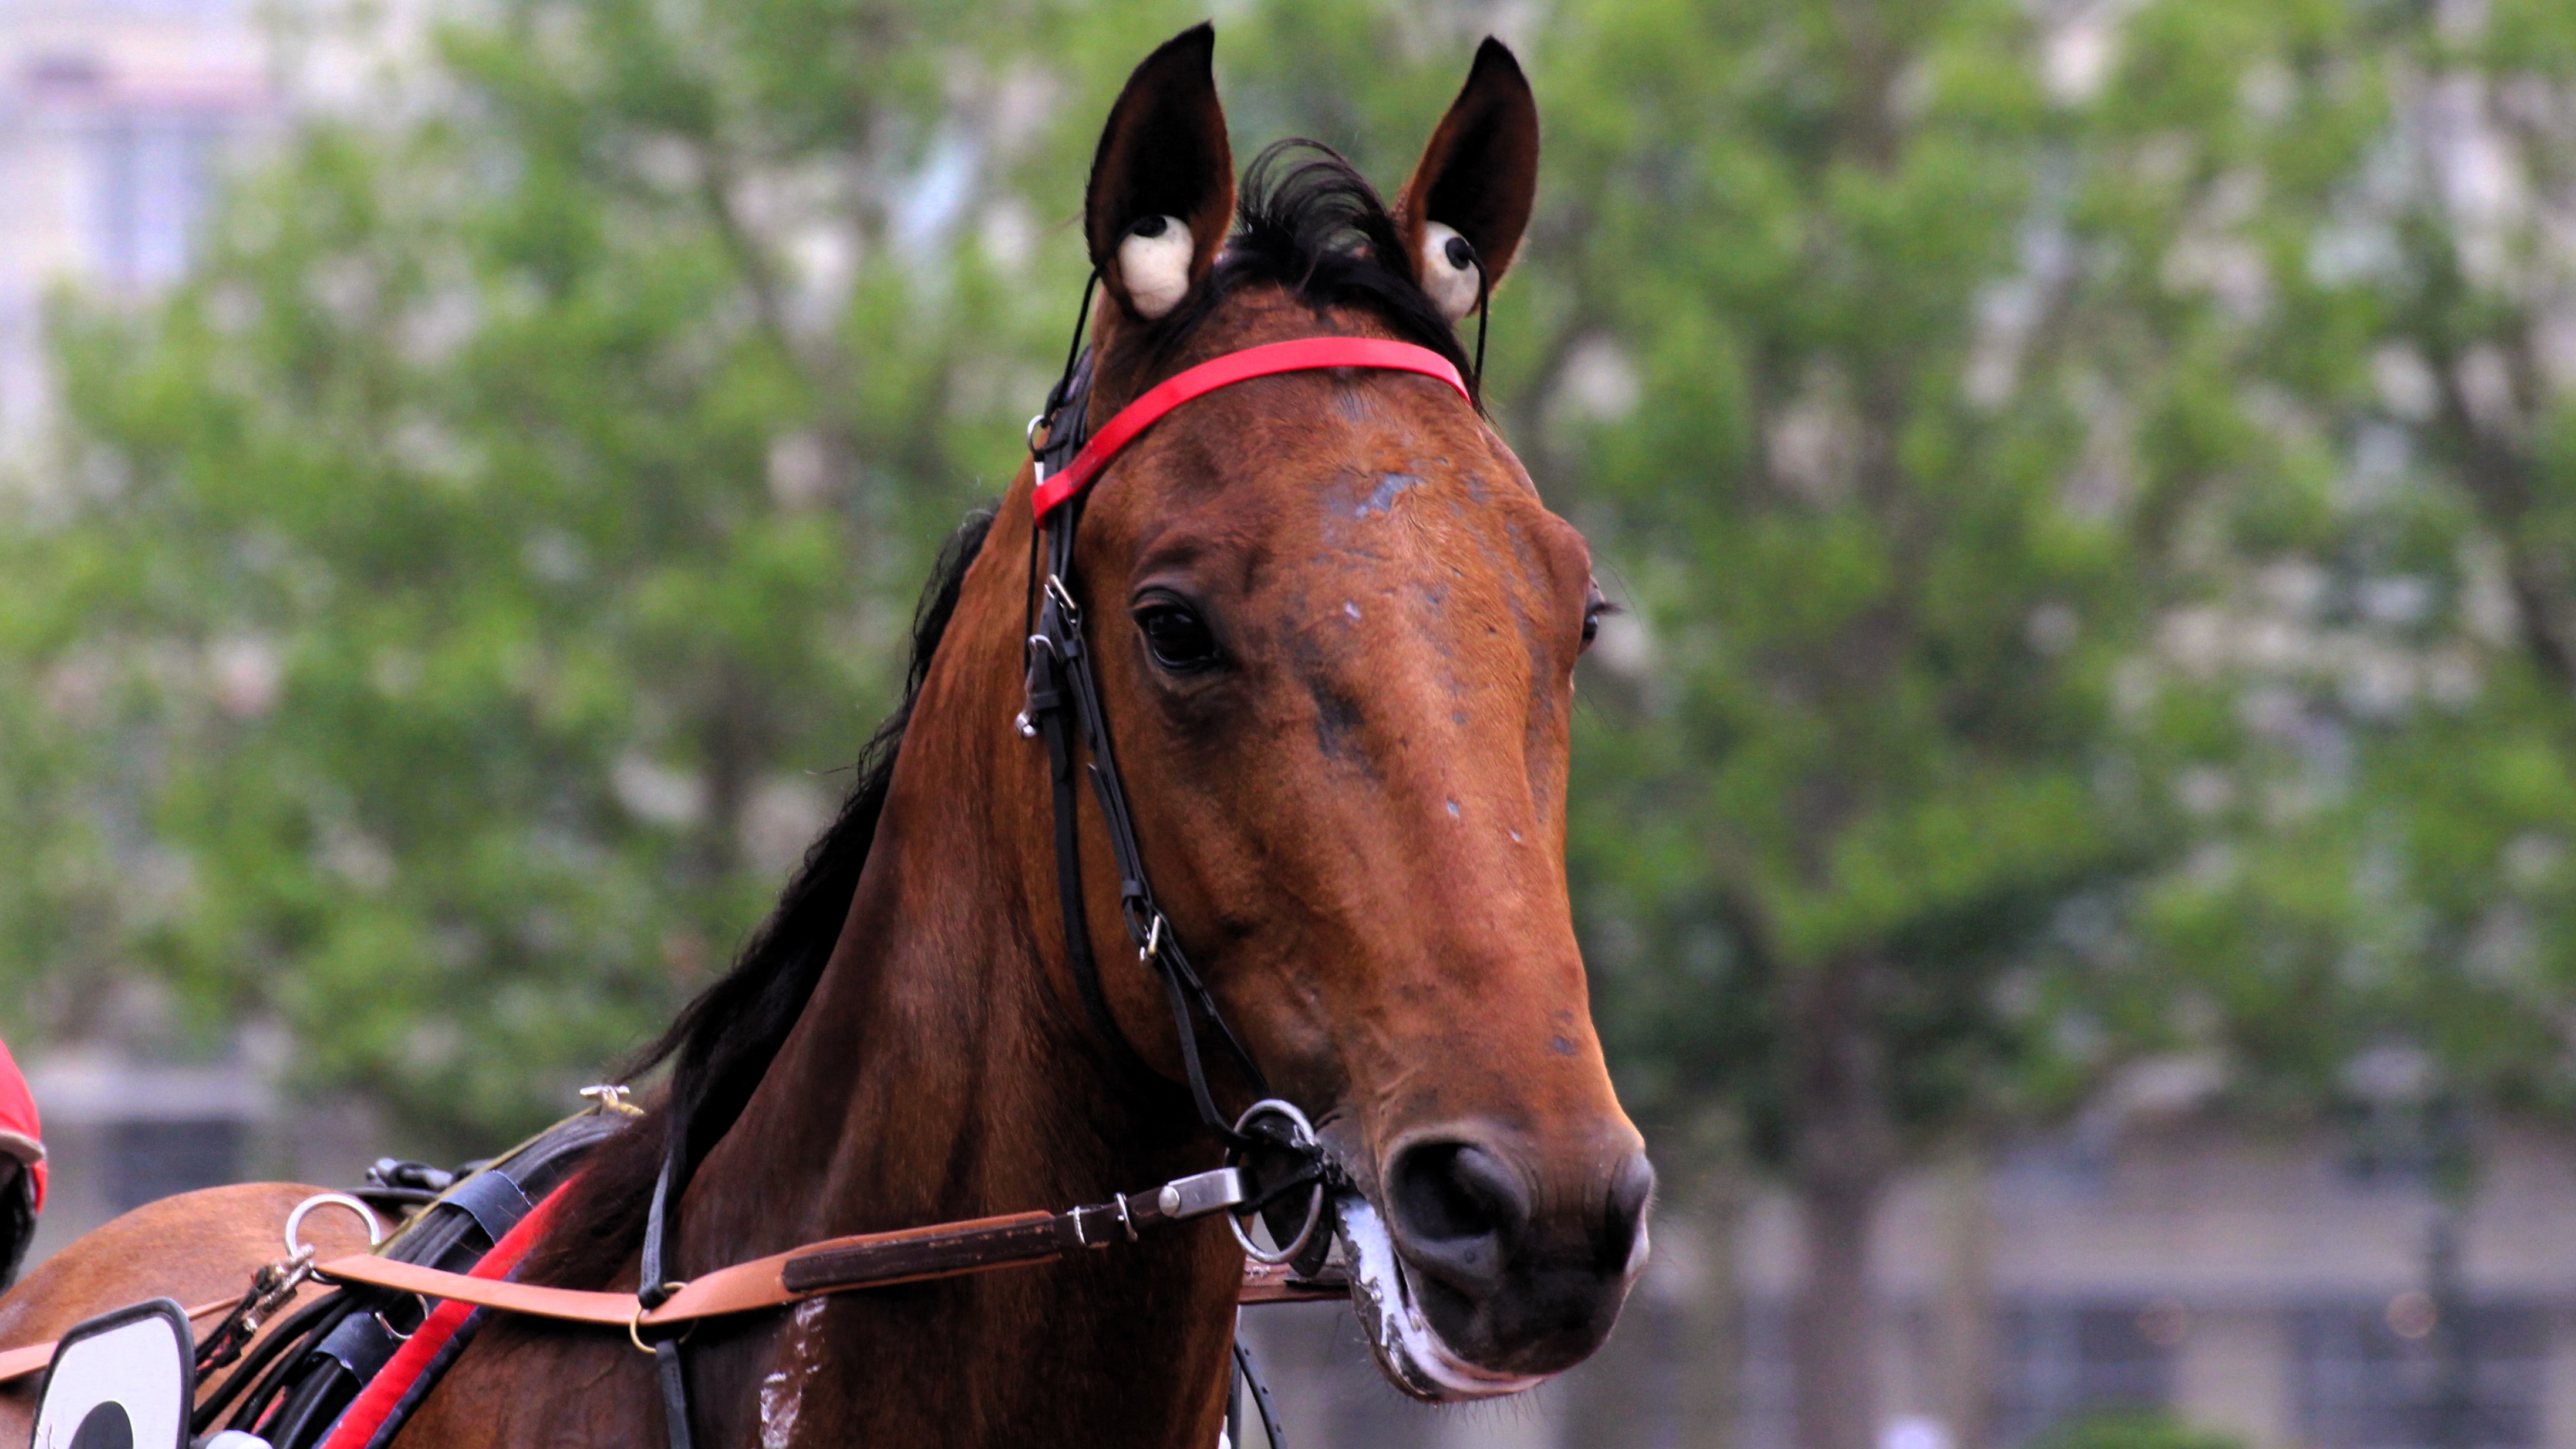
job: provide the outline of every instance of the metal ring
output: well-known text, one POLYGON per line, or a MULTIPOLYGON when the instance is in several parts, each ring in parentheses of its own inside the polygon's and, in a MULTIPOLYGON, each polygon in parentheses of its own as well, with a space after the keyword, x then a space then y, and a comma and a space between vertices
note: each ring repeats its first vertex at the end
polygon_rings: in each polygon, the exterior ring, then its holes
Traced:
MULTIPOLYGON (((638 1307, 629 1324, 630 1340, 638 1350, 648 1355, 655 1354, 655 1347, 644 1342, 640 1331, 645 1316, 652 1310, 644 1304, 639 1293, 638 1307)), ((664 1284, 665 1301, 686 1285, 674 1282, 664 1284)), ((692 1320, 676 1341, 684 1341, 695 1332, 696 1321, 692 1320)))
POLYGON ((1033 454, 1038 451, 1037 433, 1040 428, 1048 423, 1049 414, 1043 412, 1032 417, 1025 431, 1025 438, 1028 448, 1033 454))
POLYGON ((1276 1115, 1286 1118, 1292 1129, 1292 1145, 1311 1149, 1319 1147, 1319 1141, 1311 1121, 1295 1104, 1279 1098, 1265 1098, 1253 1103, 1238 1116, 1233 1129, 1238 1136, 1246 1135, 1245 1129, 1249 1123, 1264 1115, 1276 1115))
POLYGON ((345 1208, 358 1215, 366 1228, 369 1248, 379 1246, 383 1240, 380 1221, 369 1206, 354 1196, 338 1192, 326 1192, 305 1199, 292 1209, 286 1221, 283 1234, 284 1244, 290 1255, 306 1254, 313 1251, 298 1240, 299 1229, 306 1215, 318 1206, 337 1206, 345 1208))
MULTIPOLYGON (((1226 1214, 1227 1224, 1248 1258, 1271 1266, 1289 1262, 1302 1252, 1315 1234, 1328 1193, 1325 1182, 1315 1182, 1304 1221, 1292 1241, 1284 1247, 1268 1251, 1255 1244, 1243 1226, 1243 1216, 1230 1211, 1226 1214)), ((1233 1127, 1237 1137, 1246 1136, 1245 1127, 1261 1115, 1273 1115, 1285 1118, 1292 1128, 1291 1145, 1320 1154, 1320 1146, 1310 1120, 1292 1103, 1272 1097, 1255 1102, 1240 1115, 1233 1127)), ((1231 1149, 1227 1155, 1230 1161, 1240 1155, 1231 1149)))

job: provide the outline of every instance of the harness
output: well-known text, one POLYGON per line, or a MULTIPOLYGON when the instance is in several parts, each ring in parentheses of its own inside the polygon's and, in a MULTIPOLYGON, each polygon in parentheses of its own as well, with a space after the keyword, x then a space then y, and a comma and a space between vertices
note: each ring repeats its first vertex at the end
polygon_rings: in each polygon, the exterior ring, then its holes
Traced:
MULTIPOLYGON (((1126 1072, 1163 1083, 1110 1013, 1094 949, 1081 879, 1078 772, 1088 777, 1119 870, 1120 914, 1140 964, 1163 984, 1199 1122, 1225 1147, 1225 1165, 1095 1204, 831 1239, 679 1281, 670 1267, 678 1201, 690 1175, 688 1122, 676 1115, 649 1209, 638 1292, 582 1291, 519 1283, 507 1276, 543 1232, 562 1187, 531 1194, 496 1167, 467 1178, 433 1206, 457 1209, 435 1251, 365 1253, 315 1264, 308 1249, 269 1270, 207 1342, 231 1336, 234 1354, 307 1277, 351 1288, 310 1305, 263 1343, 306 1343, 345 1372, 333 1377, 326 1449, 384 1444, 489 1312, 504 1312, 621 1329, 654 1359, 671 1449, 693 1449, 683 1343, 697 1320, 780 1307, 817 1296, 1032 1263, 1137 1239, 1145 1231, 1222 1212, 1249 1258, 1240 1304, 1340 1297, 1348 1285, 1318 1276, 1330 1235, 1316 1236, 1328 1194, 1348 1184, 1297 1107, 1269 1096, 1265 1077, 1185 953, 1152 891, 1115 757, 1093 653, 1075 593, 1075 539, 1087 488, 1155 423, 1197 397, 1256 378, 1314 370, 1363 369, 1423 374, 1470 398, 1456 366, 1423 346, 1375 338, 1308 338, 1247 348, 1186 369, 1138 397, 1095 433, 1085 433, 1093 370, 1078 327, 1066 368, 1028 432, 1035 476, 1025 707, 1015 723, 1022 737, 1044 742, 1051 779, 1058 889, 1068 961, 1092 1024, 1126 1072), (1260 1099, 1230 1122, 1218 1110, 1199 1045, 1212 1030, 1260 1099), (1282 1247, 1261 1248, 1240 1221, 1307 1192, 1302 1222, 1282 1247), (470 1228, 489 1246, 465 1271, 446 1247, 470 1228), (400 1329, 375 1306, 395 1301, 412 1310, 400 1329), (289 1333, 307 1313, 331 1331, 289 1333), (410 1297, 445 1300, 424 1317, 410 1297)), ((45 1366, 53 1344, 0 1353, 0 1383, 45 1366)), ((1285 1442, 1240 1339, 1234 1350, 1273 1446, 1285 1442)), ((630 1113, 611 1088, 602 1108, 630 1113)), ((280 1385, 300 1405, 315 1395, 280 1385)), ((605 1112, 568 1120, 604 1125, 605 1112)), ((604 1133, 580 1132, 585 1150, 604 1133)))

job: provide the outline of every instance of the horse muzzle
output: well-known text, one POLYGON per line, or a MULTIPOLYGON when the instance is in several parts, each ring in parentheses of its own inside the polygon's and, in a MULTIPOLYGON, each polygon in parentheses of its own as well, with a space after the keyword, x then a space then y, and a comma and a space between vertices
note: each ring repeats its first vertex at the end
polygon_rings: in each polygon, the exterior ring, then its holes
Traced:
POLYGON ((1423 1400, 1453 1402, 1518 1393, 1583 1360, 1605 1340, 1647 1256, 1646 1212, 1655 1177, 1642 1152, 1630 1150, 1566 1197, 1568 1205, 1544 1211, 1518 1158, 1500 1141, 1473 1133, 1412 1140, 1390 1155, 1379 1193, 1346 1189, 1334 1201, 1336 1227, 1353 1284, 1353 1305, 1383 1370, 1404 1391, 1423 1400))

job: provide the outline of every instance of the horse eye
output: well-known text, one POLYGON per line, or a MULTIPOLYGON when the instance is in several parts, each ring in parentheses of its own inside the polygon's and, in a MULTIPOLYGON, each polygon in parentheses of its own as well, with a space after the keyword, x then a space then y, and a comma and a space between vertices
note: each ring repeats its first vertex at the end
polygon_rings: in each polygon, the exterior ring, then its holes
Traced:
POLYGON ((1213 635, 1195 611, 1177 602, 1159 601, 1137 611, 1135 619, 1155 660, 1167 669, 1182 673, 1203 669, 1218 662, 1219 650, 1213 635))
POLYGON ((1581 645, 1587 650, 1596 641, 1601 617, 1616 610, 1595 586, 1590 589, 1586 602, 1581 631, 1581 645))

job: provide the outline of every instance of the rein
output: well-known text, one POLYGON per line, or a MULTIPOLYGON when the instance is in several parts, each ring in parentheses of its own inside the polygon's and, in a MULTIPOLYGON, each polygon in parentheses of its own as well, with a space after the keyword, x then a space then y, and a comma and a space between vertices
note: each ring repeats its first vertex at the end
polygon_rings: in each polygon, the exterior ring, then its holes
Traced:
MULTIPOLYGON (((670 1122, 670 1150, 655 1184, 641 1256, 641 1289, 633 1293, 563 1289, 510 1281, 499 1243, 492 1262, 470 1275, 364 1253, 309 1267, 311 1276, 553 1320, 622 1328, 655 1359, 671 1449, 692 1447, 682 1342, 697 1320, 778 1307, 828 1294, 1038 1262, 1137 1239, 1141 1231, 1223 1212, 1249 1259, 1239 1304, 1336 1297, 1349 1285, 1316 1274, 1324 1249, 1314 1241, 1328 1192, 1347 1183, 1296 1106, 1267 1096, 1266 1080, 1179 944, 1151 889, 1115 759, 1092 651, 1073 591, 1075 536, 1086 490, 1155 423, 1192 400, 1248 380, 1294 372, 1353 368, 1431 376, 1473 401, 1454 364, 1429 348, 1378 338, 1311 338, 1255 346, 1191 367, 1146 392, 1085 438, 1092 360, 1077 331, 1073 355, 1028 433, 1034 462, 1031 627, 1027 640, 1027 704, 1016 723, 1021 736, 1045 742, 1052 783, 1058 882, 1068 958, 1093 1025, 1130 1071, 1157 1077, 1107 1007, 1089 929, 1080 875, 1077 740, 1120 875, 1120 913, 1140 963, 1163 983, 1200 1123, 1226 1148, 1226 1165, 1096 1205, 1022 1213, 827 1240, 680 1281, 669 1270, 678 1199, 689 1175, 686 1120, 670 1122), (1205 1022, 1237 1061, 1260 1099, 1230 1123, 1218 1111, 1198 1042, 1205 1022), (1285 1248, 1260 1249, 1238 1219, 1259 1213, 1303 1188, 1312 1192, 1302 1226, 1285 1248), (648 1341, 656 1327, 684 1331, 648 1341)), ((51 1343, 0 1354, 0 1383, 49 1363, 51 1343)), ((508 1238, 523 1251, 558 1198, 551 1194, 508 1238)))

